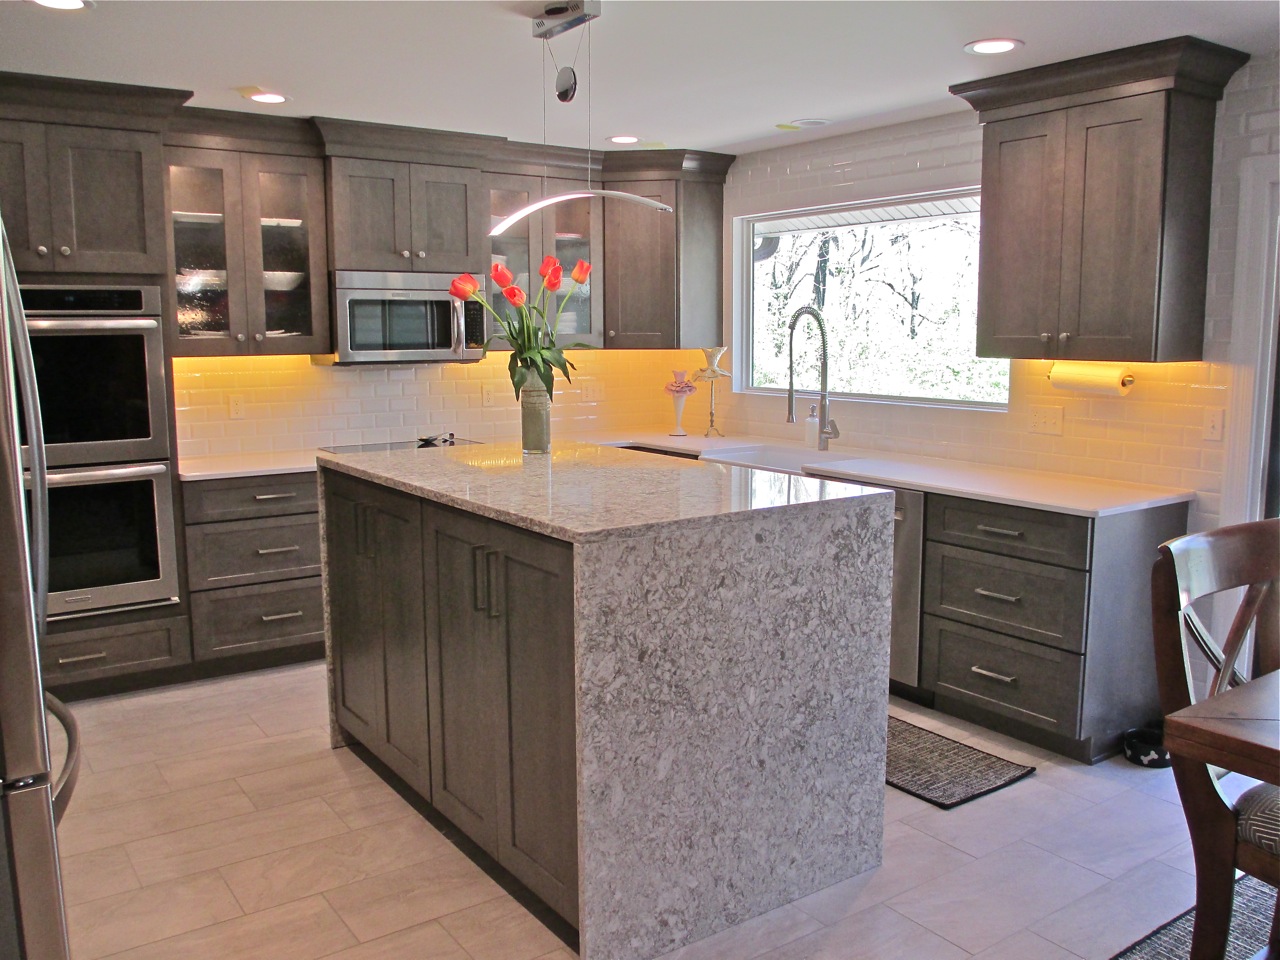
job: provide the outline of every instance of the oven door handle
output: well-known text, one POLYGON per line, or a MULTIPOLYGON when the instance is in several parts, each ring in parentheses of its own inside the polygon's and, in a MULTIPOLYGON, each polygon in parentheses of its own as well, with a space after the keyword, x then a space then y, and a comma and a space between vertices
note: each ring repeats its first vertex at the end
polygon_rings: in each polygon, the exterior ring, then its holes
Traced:
POLYGON ((48 475, 48 484, 49 488, 92 484, 135 479, 166 474, 169 468, 166 464, 156 463, 129 466, 50 471, 48 475))
POLYGON ((80 319, 27 319, 28 331, 40 333, 81 332, 107 332, 112 333, 155 330, 160 326, 156 319, 147 318, 97 319, 84 318, 80 319))

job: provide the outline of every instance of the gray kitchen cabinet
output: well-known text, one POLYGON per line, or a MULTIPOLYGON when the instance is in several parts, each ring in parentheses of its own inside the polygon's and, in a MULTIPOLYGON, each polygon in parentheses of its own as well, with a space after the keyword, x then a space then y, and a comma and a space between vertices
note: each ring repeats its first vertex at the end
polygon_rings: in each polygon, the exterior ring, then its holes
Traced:
POLYGON ((187 664, 193 660, 190 625, 187 616, 172 616, 165 618, 116 623, 112 625, 66 629, 70 620, 59 625, 61 632, 52 630, 42 639, 40 653, 41 669, 45 685, 55 689, 63 684, 95 680, 187 664))
POLYGON ((177 333, 173 352, 178 355, 315 354, 329 351, 330 332, 323 161, 319 158, 172 146, 166 149, 170 199, 170 253, 175 286, 177 333))
POLYGON ((432 749, 432 803, 567 920, 577 923, 576 779, 573 638, 573 562, 571 545, 435 504, 423 503, 424 562, 428 592, 427 643, 429 661, 432 749))
POLYGON ((159 274, 164 271, 165 253, 163 158, 159 132, 0 120, 0 202, 18 270, 48 272, 159 274))
POLYGON ((671 206, 675 213, 665 213, 646 206, 609 198, 604 201, 604 259, 601 272, 604 289, 604 345, 616 348, 682 348, 718 346, 722 340, 723 183, 733 156, 678 150, 607 153, 604 158, 603 187, 642 196, 671 206))
POLYGON ((489 249, 487 233, 488 198, 479 169, 384 160, 334 157, 330 160, 329 179, 333 269, 363 271, 486 272, 489 249))
MULTIPOLYGON (((488 238, 490 246, 489 263, 500 262, 512 272, 516 284, 534 297, 542 284, 538 269, 545 256, 555 256, 564 268, 564 285, 548 306, 548 318, 557 318, 557 342, 562 345, 581 343, 597 347, 603 345, 603 297, 598 295, 603 234, 603 206, 600 199, 591 197, 564 201, 538 211, 509 228, 502 236, 488 238), (584 285, 574 287, 569 275, 579 259, 591 263, 595 271, 584 285)), ((585 188, 587 182, 516 174, 485 173, 485 183, 489 196, 489 220, 495 224, 530 203, 543 197, 585 188)), ((501 311, 503 302, 489 280, 489 300, 501 311)), ((497 330, 490 319, 490 335, 497 330)))
POLYGON ((1248 59, 1247 54, 1185 36, 950 87, 973 106, 984 124, 977 350, 979 356, 1118 361, 1183 361, 1201 358, 1207 274, 1208 231, 1215 105, 1232 74, 1248 59))
POLYGON ((429 737, 426 631, 426 592, 424 588, 421 503, 415 497, 331 471, 324 471, 327 569, 336 721, 427 800, 432 801, 431 748, 429 737))
POLYGON ((315 644, 323 640, 323 602, 320 573, 320 543, 314 473, 303 473, 189 481, 183 483, 187 578, 191 599, 192 644, 196 661, 315 644))
POLYGON ((1160 717, 1150 639, 1149 573, 1157 545, 1185 532, 1186 505, 1181 503, 1091 518, 951 496, 927 495, 923 592, 921 688, 933 694, 935 707, 1090 763, 1117 751, 1122 731, 1160 717))

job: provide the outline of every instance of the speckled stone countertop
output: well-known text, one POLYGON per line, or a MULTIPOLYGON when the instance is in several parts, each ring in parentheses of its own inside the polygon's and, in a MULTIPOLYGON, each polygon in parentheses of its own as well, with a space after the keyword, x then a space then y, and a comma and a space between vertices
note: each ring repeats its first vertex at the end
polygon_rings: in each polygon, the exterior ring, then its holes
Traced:
POLYGON ((623 536, 637 536, 676 522, 689 530, 732 514, 786 506, 824 510, 823 502, 858 498, 883 490, 842 481, 792 476, 773 472, 659 456, 588 443, 559 441, 548 455, 523 455, 518 442, 423 450, 416 449, 342 454, 319 452, 316 463, 431 500, 570 542, 583 543, 623 536))

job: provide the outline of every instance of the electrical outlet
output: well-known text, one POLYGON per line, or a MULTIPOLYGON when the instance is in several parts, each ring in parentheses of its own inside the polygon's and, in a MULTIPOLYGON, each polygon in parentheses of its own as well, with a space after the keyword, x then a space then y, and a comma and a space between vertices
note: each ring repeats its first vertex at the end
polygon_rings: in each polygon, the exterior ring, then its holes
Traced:
POLYGON ((1206 441, 1220 442, 1223 438, 1225 415, 1225 408, 1208 408, 1204 410, 1203 437, 1206 441))
POLYGON ((598 381, 586 381, 583 385, 583 400, 586 402, 600 402, 604 400, 604 384, 598 381))
POLYGON ((231 395, 229 398, 229 418, 238 420, 245 418, 245 403, 243 395, 231 395))
POLYGON ((1030 432, 1034 433, 1052 435, 1062 435, 1063 429, 1063 410, 1062 406, 1046 405, 1041 406, 1033 405, 1030 409, 1030 432))
POLYGON ((495 405, 496 401, 496 387, 492 384, 482 384, 482 407, 491 407, 495 405))

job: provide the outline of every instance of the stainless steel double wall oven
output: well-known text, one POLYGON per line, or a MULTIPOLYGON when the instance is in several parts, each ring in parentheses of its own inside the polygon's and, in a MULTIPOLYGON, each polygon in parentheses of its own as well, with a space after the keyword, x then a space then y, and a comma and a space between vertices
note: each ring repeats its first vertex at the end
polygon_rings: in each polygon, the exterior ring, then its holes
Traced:
POLYGON ((31 341, 49 468, 49 617, 71 616, 178 601, 178 590, 171 451, 159 287, 23 286, 21 295, 31 341))

